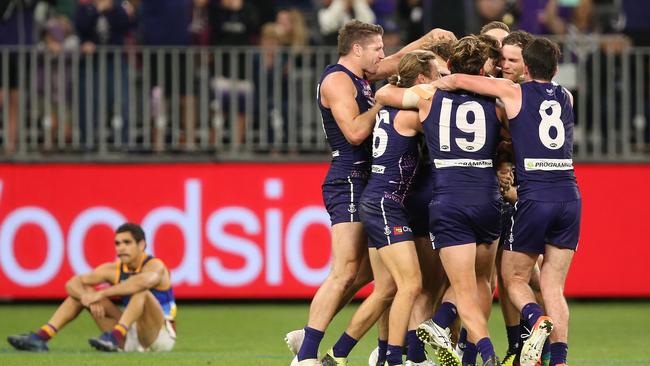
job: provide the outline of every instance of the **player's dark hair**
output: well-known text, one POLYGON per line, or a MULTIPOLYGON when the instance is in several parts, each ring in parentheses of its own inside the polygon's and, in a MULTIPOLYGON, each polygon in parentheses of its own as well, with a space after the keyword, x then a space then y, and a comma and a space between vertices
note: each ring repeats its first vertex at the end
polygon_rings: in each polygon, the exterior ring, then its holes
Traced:
POLYGON ((366 23, 355 19, 347 23, 340 28, 338 35, 338 50, 339 56, 345 56, 351 51, 352 47, 355 43, 364 46, 368 39, 374 36, 378 35, 382 36, 384 32, 383 28, 378 25, 366 23))
POLYGON ((557 44, 546 38, 538 37, 531 42, 522 52, 525 65, 528 67, 529 76, 533 79, 550 81, 555 74, 561 53, 557 44))
POLYGON ((441 58, 446 61, 451 57, 454 41, 447 39, 441 40, 432 42, 428 42, 421 46, 422 50, 430 51, 441 58))
POLYGON ((480 34, 484 34, 489 31, 495 29, 500 29, 510 33, 510 29, 508 25, 502 22, 498 21, 491 21, 483 26, 480 31, 480 34))
POLYGON ((116 234, 127 232, 131 233, 131 234, 136 242, 145 241, 145 234, 141 226, 134 223, 127 222, 119 226, 116 230, 116 234))
POLYGON ((501 59, 501 55, 500 44, 498 40, 488 35, 482 34, 478 36, 481 41, 487 45, 488 58, 493 60, 494 64, 498 65, 501 59))
POLYGON ((431 76, 433 71, 430 61, 435 59, 435 55, 433 52, 424 50, 414 50, 403 56, 398 65, 398 73, 388 78, 388 82, 393 85, 406 88, 413 86, 419 74, 427 76, 431 76))
POLYGON ((472 35, 461 38, 455 45, 453 51, 448 63, 449 67, 451 73, 461 73, 473 75, 479 75, 488 57, 488 45, 480 40, 477 36, 472 35))
POLYGON ((502 45, 512 45, 517 46, 523 50, 529 43, 533 41, 534 37, 533 35, 525 31, 517 30, 519 31, 513 31, 502 40, 502 45))

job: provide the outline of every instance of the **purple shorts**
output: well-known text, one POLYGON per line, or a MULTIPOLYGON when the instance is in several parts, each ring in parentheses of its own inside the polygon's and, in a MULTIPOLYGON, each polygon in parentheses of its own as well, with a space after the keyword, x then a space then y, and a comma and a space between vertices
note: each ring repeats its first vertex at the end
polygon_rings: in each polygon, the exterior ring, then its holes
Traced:
POLYGON ((424 171, 418 171, 415 182, 412 186, 410 191, 406 198, 404 203, 410 218, 410 224, 415 237, 429 236, 429 205, 433 196, 433 179, 430 167, 426 166, 424 171))
POLYGON ((339 223, 348 222, 360 222, 358 210, 359 201, 364 188, 366 185, 366 180, 355 178, 349 178, 347 179, 338 179, 323 183, 322 188, 322 194, 325 207, 330 217, 332 226, 339 223))
POLYGON ((409 218, 404 206, 392 200, 384 198, 378 198, 376 199, 365 199, 361 201, 361 205, 360 216, 365 230, 369 238, 368 243, 369 247, 379 249, 392 244, 407 241, 413 241, 413 233, 409 223, 409 218))
POLYGON ((429 225, 432 244, 434 249, 438 249, 451 246, 473 243, 482 244, 492 244, 495 239, 499 238, 501 226, 500 227, 501 204, 501 200, 494 200, 475 205, 461 205, 451 200, 440 200, 434 199, 429 207, 430 227, 429 225))
POLYGON ((577 250, 580 229, 581 211, 581 200, 550 202, 521 199, 515 204, 512 230, 512 234, 506 241, 506 249, 519 252, 541 254, 545 253, 545 245, 549 244, 561 248, 577 250))

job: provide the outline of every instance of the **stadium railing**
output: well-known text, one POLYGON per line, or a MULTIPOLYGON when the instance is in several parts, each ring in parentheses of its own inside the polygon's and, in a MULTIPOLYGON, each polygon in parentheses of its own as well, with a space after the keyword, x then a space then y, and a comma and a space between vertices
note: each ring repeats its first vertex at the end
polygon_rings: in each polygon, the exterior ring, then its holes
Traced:
MULTIPOLYGON (((190 48, 104 47, 91 54, 84 54, 77 50, 54 53, 42 47, 3 47, 0 51, 0 132, 3 161, 123 161, 217 160, 256 161, 327 160, 328 150, 315 97, 318 80, 324 67, 337 59, 336 48, 316 47, 303 49, 238 47, 228 48, 190 48)), ((634 162, 649 161, 650 75, 650 48, 614 47, 596 37, 563 39, 563 60, 557 80, 573 91, 575 99, 575 160, 580 161, 634 162)))

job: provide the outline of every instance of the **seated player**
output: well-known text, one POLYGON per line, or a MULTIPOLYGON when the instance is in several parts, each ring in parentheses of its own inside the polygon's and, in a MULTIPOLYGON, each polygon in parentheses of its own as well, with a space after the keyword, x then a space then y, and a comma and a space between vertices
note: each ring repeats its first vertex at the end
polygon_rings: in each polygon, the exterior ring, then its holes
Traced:
POLYGON ((115 238, 115 248, 119 260, 102 264, 89 273, 72 277, 66 284, 67 297, 48 321, 35 333, 8 336, 8 341, 15 349, 30 351, 48 351, 47 342, 85 309, 88 309, 102 333, 100 337, 89 339, 90 345, 100 351, 114 352, 119 350, 130 351, 171 351, 175 343, 176 336, 174 319, 176 312, 176 305, 171 285, 170 272, 160 259, 152 257, 145 252, 146 244, 144 232, 138 224, 126 223, 117 228, 115 238), (124 309, 120 310, 110 299, 120 296, 124 309), (101 284, 110 284, 105 287, 95 287, 101 284))

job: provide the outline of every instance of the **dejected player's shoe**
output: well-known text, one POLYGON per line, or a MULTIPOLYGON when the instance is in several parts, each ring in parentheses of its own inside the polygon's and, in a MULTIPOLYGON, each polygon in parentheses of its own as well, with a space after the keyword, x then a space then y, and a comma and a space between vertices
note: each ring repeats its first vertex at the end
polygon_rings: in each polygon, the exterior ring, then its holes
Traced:
POLYGON ((101 334, 100 338, 90 338, 88 341, 91 346, 96 349, 100 351, 107 352, 117 352, 120 348, 119 342, 112 333, 113 332, 109 331, 101 334))
POLYGON ((331 348, 321 360, 321 364, 324 366, 347 366, 347 358, 343 357, 334 357, 334 354, 332 349, 331 348))
POLYGON ((551 318, 547 316, 541 316, 534 325, 529 336, 523 344, 520 357, 520 366, 535 366, 540 359, 544 343, 552 331, 553 327, 553 323, 551 318))
POLYGON ((295 355, 298 353, 305 337, 305 333, 304 329, 298 329, 300 330, 295 330, 287 333, 284 339, 290 351, 295 355))
POLYGON ((34 333, 32 332, 27 334, 17 335, 11 335, 7 337, 7 341, 16 349, 19 350, 37 352, 49 351, 46 340, 45 342, 34 333))

